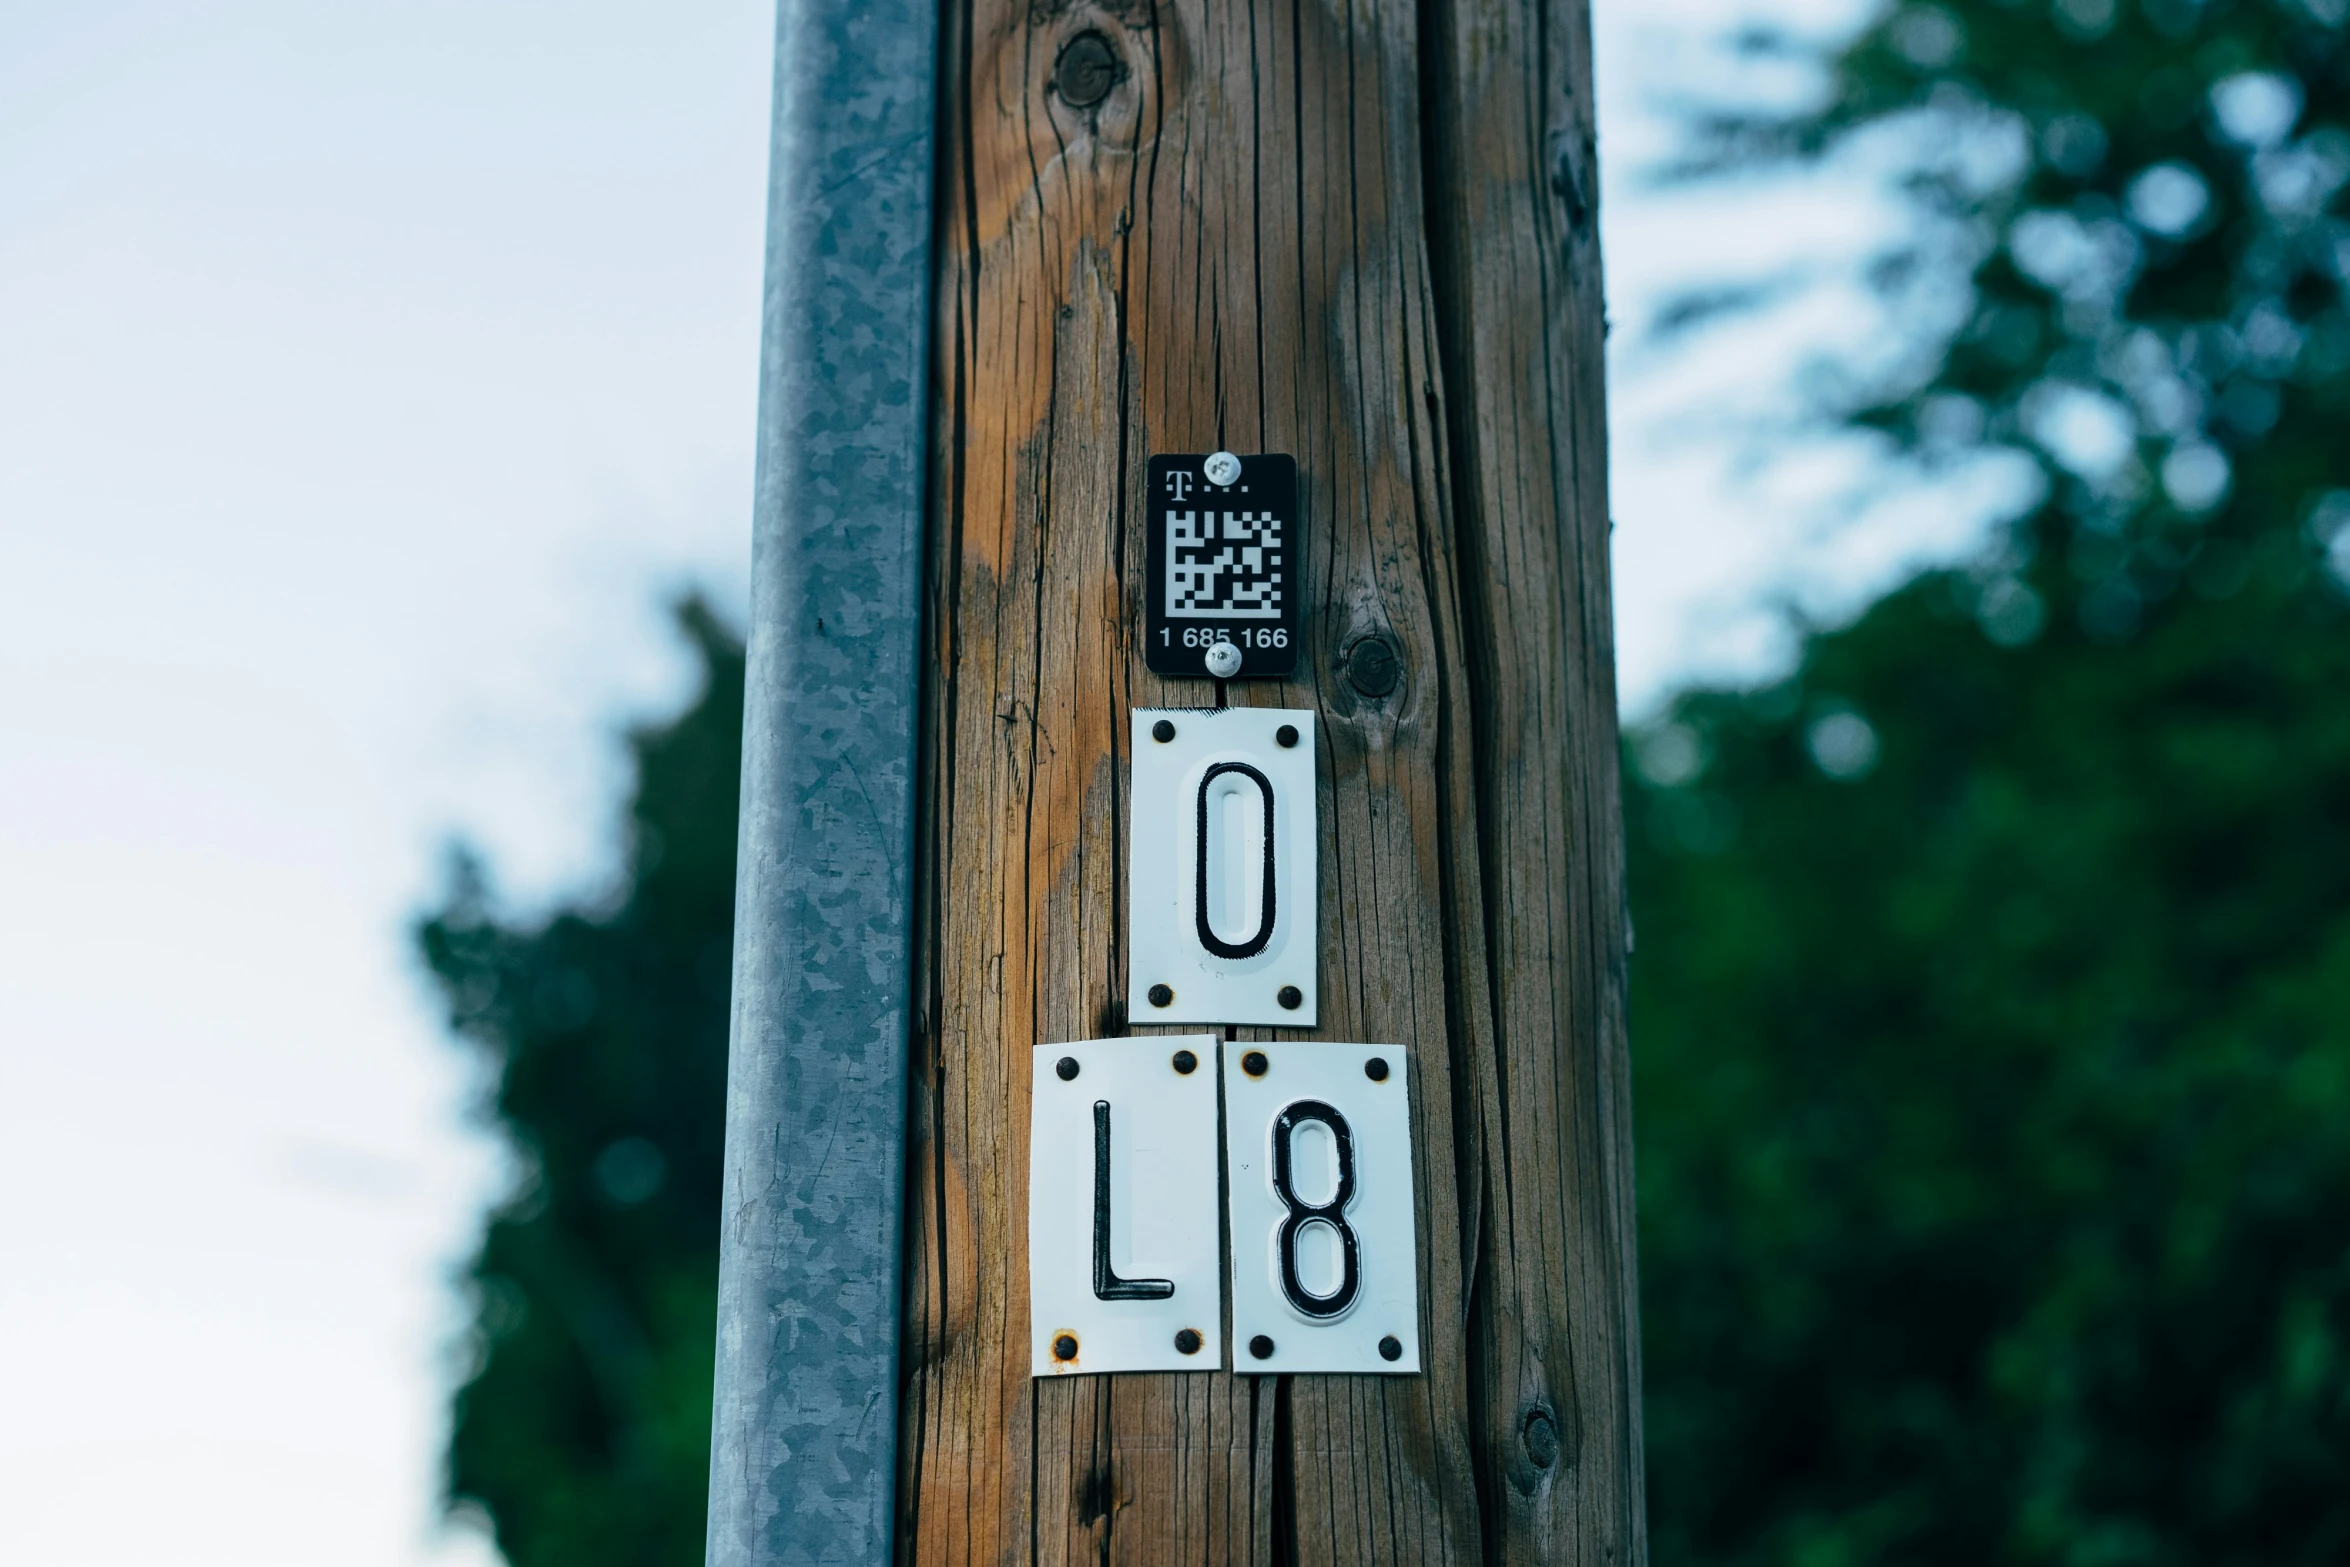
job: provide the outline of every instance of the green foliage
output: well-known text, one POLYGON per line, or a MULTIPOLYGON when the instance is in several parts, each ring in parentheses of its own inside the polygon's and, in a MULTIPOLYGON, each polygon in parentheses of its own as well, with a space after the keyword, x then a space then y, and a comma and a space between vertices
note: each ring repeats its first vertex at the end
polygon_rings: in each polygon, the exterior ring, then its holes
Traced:
POLYGON ((1927 464, 2006 449, 2042 476, 2038 497, 1977 561, 1913 581, 1844 630, 1809 637, 1792 677, 1764 691, 1689 693, 1633 741, 1627 793, 1652 1530, 1659 1563, 2321 1563, 2350 1559, 2350 523, 2350 223, 2350 67, 2339 0, 2068 0, 1974 4, 1890 10, 1833 64, 1834 100, 1815 117, 1741 131, 1735 148, 1819 150, 1858 133, 1914 138, 1922 239, 1884 273, 1894 287, 1960 298, 1954 333, 1845 412, 1927 464))
POLYGON ((442 909, 419 926, 420 947, 449 1004, 453 1027, 485 1054, 496 1075, 489 1109, 527 1171, 519 1189, 491 1218, 471 1271, 477 1368, 457 1396, 448 1464, 451 1498, 485 1507, 513 1567, 649 1567, 700 1560, 705 1524, 743 669, 739 644, 699 603, 686 603, 678 617, 704 665, 704 687, 680 718, 629 737, 638 776, 626 816, 627 865, 617 896, 521 927, 492 913, 480 870, 460 859, 442 909))
POLYGON ((2329 1562, 2350 1556, 2350 773, 2350 627, 2340 612, 2262 588, 2163 622, 2120 650, 2060 625, 2028 648, 2000 650, 1971 624, 1962 578, 1933 576, 1810 648, 1799 681, 1761 693, 1692 695, 1641 742, 1649 780, 1629 792, 1636 954, 1633 993, 1654 1525, 1660 1562, 2329 1562))

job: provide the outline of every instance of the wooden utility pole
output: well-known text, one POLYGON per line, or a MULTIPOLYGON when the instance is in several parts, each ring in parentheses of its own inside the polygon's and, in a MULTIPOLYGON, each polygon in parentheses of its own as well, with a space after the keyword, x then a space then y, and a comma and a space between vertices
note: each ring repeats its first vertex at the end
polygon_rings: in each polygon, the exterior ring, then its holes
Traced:
POLYGON ((1118 5, 951 0, 942 24, 923 727, 896 1552, 909 1562, 1644 1562, 1629 1080, 1623 1021, 1626 944, 1609 601, 1600 289, 1588 19, 1581 0, 1134 0, 1118 5), (1125 856, 1129 707, 1213 705, 1218 700, 1319 710, 1321 1039, 1401 1042, 1413 1050, 1425 1374, 1403 1377, 1142 1374, 1031 1380, 1026 1273, 1030 1046, 1127 1032, 1125 856), (1215 687, 1149 675, 1141 654, 1145 457, 1222 449, 1295 454, 1303 515, 1304 652, 1294 681, 1215 687))

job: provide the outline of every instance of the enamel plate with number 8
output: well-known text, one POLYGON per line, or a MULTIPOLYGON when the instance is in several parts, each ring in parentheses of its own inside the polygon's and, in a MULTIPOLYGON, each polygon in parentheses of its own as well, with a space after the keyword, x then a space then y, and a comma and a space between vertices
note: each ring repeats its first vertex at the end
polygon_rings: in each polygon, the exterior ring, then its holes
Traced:
POLYGON ((1421 1369, 1408 1085, 1408 1052, 1395 1045, 1227 1041, 1224 1055, 1234 1367, 1245 1373, 1413 1373, 1421 1369))

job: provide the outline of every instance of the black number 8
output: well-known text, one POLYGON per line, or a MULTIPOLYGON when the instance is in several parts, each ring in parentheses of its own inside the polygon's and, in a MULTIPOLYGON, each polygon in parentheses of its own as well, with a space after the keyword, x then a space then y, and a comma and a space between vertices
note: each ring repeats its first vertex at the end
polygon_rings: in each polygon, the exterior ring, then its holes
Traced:
POLYGON ((1355 1194, 1355 1174, 1351 1127, 1340 1112, 1323 1101, 1301 1100, 1284 1107, 1272 1124, 1273 1188, 1288 1212, 1277 1232, 1281 1287, 1290 1304, 1311 1318, 1333 1318, 1347 1311, 1358 1293, 1361 1281, 1359 1243, 1342 1212, 1355 1194), (1292 1184, 1292 1147, 1296 1129, 1305 1122, 1319 1122, 1329 1130, 1336 1146, 1338 1177, 1335 1191, 1325 1204, 1307 1204, 1298 1197, 1292 1184), (1304 1226, 1317 1222, 1329 1225, 1338 1236, 1342 1251, 1341 1277, 1337 1290, 1329 1296, 1316 1296, 1305 1289, 1299 1275, 1298 1244, 1304 1226))

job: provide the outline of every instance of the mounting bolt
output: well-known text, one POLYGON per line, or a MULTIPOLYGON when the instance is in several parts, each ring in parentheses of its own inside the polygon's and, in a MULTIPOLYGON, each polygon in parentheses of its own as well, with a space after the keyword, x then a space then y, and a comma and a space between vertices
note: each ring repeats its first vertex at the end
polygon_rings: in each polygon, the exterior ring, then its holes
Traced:
POLYGON ((1198 1062, 1195 1053, 1188 1049, 1181 1049, 1173 1054, 1172 1063, 1175 1071, 1182 1075, 1188 1075, 1196 1069, 1198 1062))
POLYGON ((1260 1360, 1268 1359, 1273 1355, 1275 1348, 1274 1340, 1266 1335, 1260 1334, 1252 1337, 1249 1343, 1249 1348, 1253 1357, 1260 1360))
POLYGON ((1240 477, 1242 469, 1241 460, 1229 451, 1218 451, 1205 458, 1202 467, 1203 473, 1210 483, 1223 487, 1231 486, 1240 477))
POLYGON ((1296 1010, 1302 1005, 1302 992, 1296 985, 1284 985, 1277 991, 1277 1001, 1283 1009, 1296 1010))
POLYGON ((1228 679, 1238 674, 1242 666, 1243 656, 1238 646, 1230 641, 1218 641, 1210 646, 1205 655, 1205 664, 1209 673, 1218 679, 1228 679))
POLYGON ((1162 983, 1151 986, 1147 994, 1147 998, 1152 1006, 1162 1008, 1170 1006, 1175 996, 1172 988, 1162 983))
POLYGON ((1063 100, 1076 109, 1088 109, 1104 100, 1126 73, 1113 47, 1100 32, 1089 30, 1074 37, 1059 50, 1054 69, 1054 84, 1063 100))
POLYGON ((1269 1069, 1269 1060, 1262 1051, 1250 1050, 1242 1056, 1242 1065, 1245 1072, 1252 1077, 1262 1077, 1269 1069))
POLYGON ((1298 744, 1300 736, 1296 726, 1289 724, 1283 724, 1277 729, 1275 737, 1277 745, 1283 748, 1293 748, 1298 744))
POLYGON ((1393 1335, 1386 1335, 1379 1340, 1378 1351, 1382 1359, 1392 1363, 1401 1359, 1403 1347, 1399 1339, 1393 1335))
POLYGON ((1057 1061, 1055 1069, 1059 1078, 1064 1081, 1074 1080, 1080 1073, 1080 1063, 1072 1056, 1064 1056, 1057 1061))
POLYGON ((1350 683, 1360 695, 1371 699, 1383 698, 1395 690, 1401 678, 1400 662, 1394 648, 1383 638, 1373 636, 1359 640, 1347 654, 1347 675, 1350 683))
POLYGON ((1189 1355, 1197 1353, 1203 1345, 1202 1335, 1196 1330, 1188 1327, 1178 1331, 1174 1336, 1174 1347, 1182 1354, 1189 1355))
POLYGON ((1051 1351, 1056 1361, 1066 1362, 1074 1360, 1078 1354, 1079 1346, 1078 1341, 1074 1335, 1067 1333, 1061 1333, 1054 1338, 1051 1345, 1051 1351))
POLYGON ((1374 1056, 1367 1059, 1364 1064, 1365 1075, 1373 1082, 1384 1082, 1390 1074, 1389 1063, 1383 1058, 1374 1056))
POLYGON ((1160 743, 1167 743, 1172 741, 1176 733, 1175 725, 1167 719, 1160 719, 1153 724, 1151 733, 1154 740, 1160 743))

